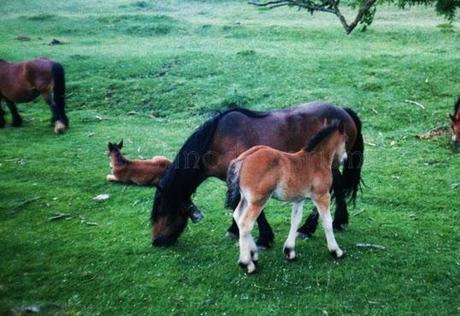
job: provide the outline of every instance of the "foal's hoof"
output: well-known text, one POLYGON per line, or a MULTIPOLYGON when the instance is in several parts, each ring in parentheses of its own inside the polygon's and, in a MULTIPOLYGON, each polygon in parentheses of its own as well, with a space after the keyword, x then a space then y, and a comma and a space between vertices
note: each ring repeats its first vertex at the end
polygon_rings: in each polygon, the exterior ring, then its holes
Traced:
POLYGON ((285 256, 288 261, 292 261, 296 260, 296 256, 295 251, 294 249, 289 247, 285 247, 283 250, 285 256))
POLYGON ((338 250, 332 251, 330 251, 330 253, 333 257, 335 259, 340 259, 344 258, 346 253, 343 251, 339 249, 338 250))
POLYGON ((247 273, 249 274, 253 274, 254 273, 257 271, 257 267, 256 262, 251 261, 248 263, 239 262, 240 267, 244 269, 247 269, 247 273))

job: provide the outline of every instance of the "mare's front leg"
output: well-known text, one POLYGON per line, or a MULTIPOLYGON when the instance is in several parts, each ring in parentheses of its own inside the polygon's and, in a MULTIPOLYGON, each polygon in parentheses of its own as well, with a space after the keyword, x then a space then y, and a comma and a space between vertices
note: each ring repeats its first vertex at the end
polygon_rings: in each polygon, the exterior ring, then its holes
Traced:
MULTIPOLYGON (((259 237, 256 244, 257 244, 258 248, 263 249, 268 249, 272 247, 274 240, 274 234, 272 229, 265 216, 265 213, 262 209, 262 211, 257 219, 257 222, 259 230, 259 237)), ((227 231, 226 236, 230 238, 235 239, 239 238, 239 233, 238 226, 235 220, 233 218, 232 224, 227 231)))
POLYGON ((42 93, 42 95, 46 102, 48 104, 52 114, 51 120, 51 124, 55 126, 54 130, 56 134, 60 134, 64 132, 68 125, 68 120, 64 113, 62 113, 62 111, 57 105, 54 99, 53 93, 49 92, 44 92, 46 93, 42 93))
POLYGON ((294 202, 292 206, 291 221, 291 225, 288 237, 283 247, 283 251, 285 255, 288 260, 294 260, 296 256, 295 251, 295 243, 297 235, 297 230, 302 218, 303 210, 304 200, 298 202, 294 202))
POLYGON ((12 117, 12 126, 16 127, 20 127, 22 124, 22 119, 18 112, 16 105, 12 102, 7 100, 6 103, 11 113, 12 117))
POLYGON ((328 193, 319 195, 315 194, 312 199, 318 210, 324 229, 327 242, 327 246, 329 250, 333 257, 337 259, 343 257, 344 253, 339 247, 337 243, 333 232, 332 221, 332 217, 330 213, 330 194, 328 193))
POLYGON ((343 181, 343 177, 339 169, 332 169, 333 175, 333 182, 332 187, 334 191, 334 195, 336 204, 336 207, 333 224, 333 228, 337 230, 343 230, 348 223, 348 212, 347 208, 345 191, 343 181))

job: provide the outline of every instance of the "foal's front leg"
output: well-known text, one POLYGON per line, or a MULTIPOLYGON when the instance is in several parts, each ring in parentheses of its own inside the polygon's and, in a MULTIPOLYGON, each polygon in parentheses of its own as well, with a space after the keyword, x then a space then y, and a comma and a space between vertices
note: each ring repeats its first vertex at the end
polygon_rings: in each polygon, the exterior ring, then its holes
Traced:
POLYGON ((312 199, 318 210, 322 222, 326 237, 327 242, 327 246, 330 252, 334 258, 339 258, 343 257, 344 253, 339 247, 337 243, 333 232, 332 221, 332 217, 330 213, 330 193, 319 195, 315 195, 312 199))
POLYGON ((302 218, 303 210, 304 200, 298 202, 294 202, 292 206, 291 221, 291 225, 288 237, 284 245, 283 251, 285 255, 288 260, 295 260, 295 243, 297 235, 297 230, 302 218))

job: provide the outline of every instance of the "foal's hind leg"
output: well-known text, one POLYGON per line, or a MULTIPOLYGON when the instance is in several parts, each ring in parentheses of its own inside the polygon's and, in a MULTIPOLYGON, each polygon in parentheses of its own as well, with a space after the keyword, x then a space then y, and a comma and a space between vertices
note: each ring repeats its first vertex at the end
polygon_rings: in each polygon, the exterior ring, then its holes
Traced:
POLYGON ((330 213, 330 193, 319 195, 315 195, 312 199, 318 210, 321 218, 327 242, 327 246, 330 252, 334 258, 339 258, 343 257, 344 253, 339 247, 337 243, 333 232, 332 221, 332 217, 330 213))
POLYGON ((239 242, 240 248, 240 255, 239 262, 240 266, 247 268, 247 272, 251 273, 255 272, 256 268, 256 263, 258 258, 257 253, 257 247, 252 237, 251 232, 254 226, 256 219, 259 215, 261 211, 260 207, 250 204, 243 210, 237 209, 234 213, 234 217, 238 225, 240 236, 239 242))
POLYGON ((7 100, 6 103, 11 113, 12 117, 12 126, 16 127, 20 127, 22 124, 22 119, 18 112, 16 105, 12 102, 7 100))
POLYGON ((284 245, 283 251, 285 255, 288 260, 295 260, 295 243, 297 235, 297 230, 302 218, 303 208, 304 201, 303 200, 299 202, 294 202, 292 206, 291 221, 291 225, 288 237, 284 245))
MULTIPOLYGON (((273 244, 274 240, 274 234, 272 229, 265 216, 265 213, 262 209, 262 211, 258 218, 257 217, 257 222, 259 230, 259 237, 257 243, 258 248, 262 249, 266 249, 270 248, 273 244)), ((226 236, 230 238, 234 238, 235 239, 239 238, 238 225, 234 219, 231 226, 227 230, 226 236)))

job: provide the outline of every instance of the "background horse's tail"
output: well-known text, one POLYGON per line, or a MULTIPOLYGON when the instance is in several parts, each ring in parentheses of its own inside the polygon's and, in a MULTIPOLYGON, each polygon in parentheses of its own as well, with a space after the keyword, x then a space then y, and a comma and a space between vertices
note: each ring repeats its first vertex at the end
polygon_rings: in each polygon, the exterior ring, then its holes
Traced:
POLYGON ((68 127, 68 119, 65 113, 65 75, 63 66, 59 63, 53 62, 51 70, 54 82, 53 96, 53 100, 56 108, 57 114, 55 119, 60 120, 68 127))
POLYGON ((356 197, 361 185, 362 180, 361 176, 361 172, 364 159, 364 143, 362 133, 362 125, 361 121, 356 113, 352 110, 348 108, 343 109, 351 116, 356 126, 357 132, 357 136, 355 141, 347 158, 344 163, 343 172, 343 183, 346 196, 349 197, 352 202, 355 203, 356 197))
POLYGON ((226 197, 225 207, 235 210, 240 200, 240 185, 239 185, 241 165, 242 165, 242 160, 233 160, 230 165, 228 169, 227 176, 227 183, 228 189, 226 197))

